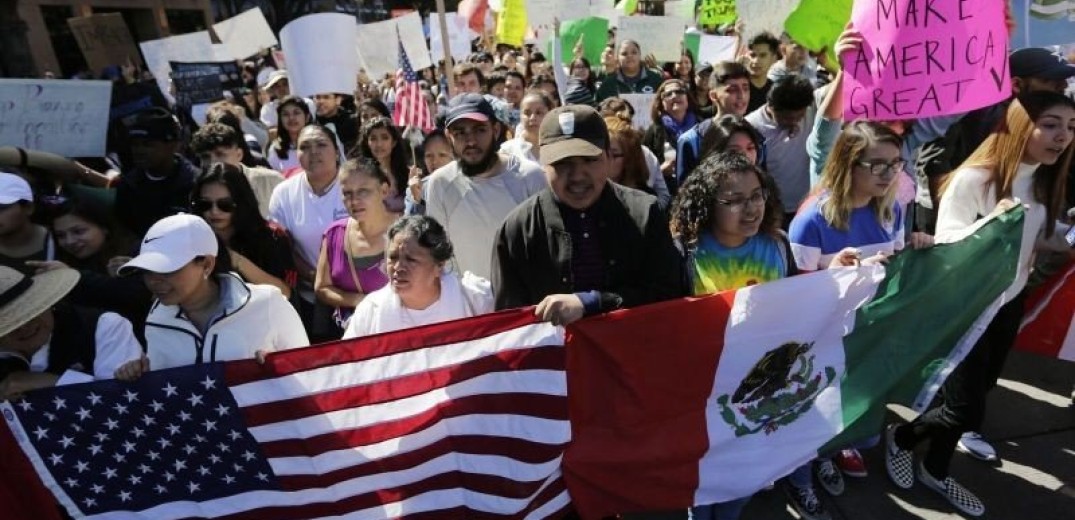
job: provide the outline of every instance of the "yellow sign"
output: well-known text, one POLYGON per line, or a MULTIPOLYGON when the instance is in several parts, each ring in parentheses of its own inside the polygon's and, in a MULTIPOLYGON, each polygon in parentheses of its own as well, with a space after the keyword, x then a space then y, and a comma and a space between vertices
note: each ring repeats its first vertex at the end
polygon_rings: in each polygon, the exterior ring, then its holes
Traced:
POLYGON ((527 24, 527 18, 524 0, 505 0, 503 10, 499 13, 497 27, 497 42, 515 46, 521 46, 524 40, 527 24))
POLYGON ((737 19, 736 0, 703 0, 699 9, 698 20, 701 25, 706 26, 715 26, 732 23, 737 19))

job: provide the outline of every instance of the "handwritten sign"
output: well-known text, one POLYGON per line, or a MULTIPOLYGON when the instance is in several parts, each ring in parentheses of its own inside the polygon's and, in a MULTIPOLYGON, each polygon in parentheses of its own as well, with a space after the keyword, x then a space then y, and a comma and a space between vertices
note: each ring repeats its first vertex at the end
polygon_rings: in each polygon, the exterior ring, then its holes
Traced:
POLYGON ((170 61, 191 62, 203 61, 207 56, 213 56, 212 43, 207 30, 191 33, 183 34, 156 40, 144 41, 139 43, 148 68, 151 72, 161 91, 170 101, 174 101, 169 93, 170 61))
POLYGON ((681 42, 686 24, 683 19, 675 17, 649 16, 630 16, 620 17, 617 33, 617 41, 632 40, 639 42, 643 56, 653 53, 658 62, 678 62, 681 50, 681 42))
POLYGON ((357 76, 359 68, 357 52, 340 52, 341 49, 353 49, 358 35, 358 27, 352 16, 338 13, 319 13, 304 16, 288 23, 280 32, 281 44, 289 67, 288 74, 291 94, 307 97, 322 93, 353 93, 357 85, 357 76))
POLYGON ((238 64, 232 60, 225 62, 198 62, 194 63, 170 62, 172 73, 172 80, 176 90, 177 101, 184 106, 189 106, 217 101, 224 99, 224 91, 238 88, 242 86, 242 81, 238 64))
POLYGON ((47 80, 25 79, 0 79, 0 146, 10 146, 50 152, 68 157, 98 157, 104 155, 111 93, 111 81, 47 80))
POLYGON ((946 2, 923 0, 860 0, 855 4, 852 16, 855 27, 862 32, 864 42, 859 51, 842 56, 846 76, 844 88, 844 117, 848 120, 859 118, 882 120, 917 118, 965 112, 1009 98, 1011 94, 1010 75, 1008 68, 1008 35, 1004 19, 1004 0, 958 0, 946 2))
MULTIPOLYGON (((445 16, 445 22, 449 39, 449 46, 451 55, 454 59, 461 60, 467 58, 471 52, 471 42, 480 36, 468 27, 468 21, 454 12, 448 12, 445 16)), ((438 62, 444 59, 444 55, 440 26, 435 12, 430 18, 430 49, 433 61, 438 62)))
POLYGON ((784 22, 785 30, 793 40, 813 52, 828 51, 829 63, 836 67, 840 62, 832 50, 835 43, 850 18, 853 0, 802 0, 784 22))
POLYGON ((270 48, 277 45, 278 41, 273 31, 267 22, 260 8, 255 7, 226 20, 213 24, 213 29, 220 40, 229 50, 229 59, 243 59, 255 55, 263 49, 270 48))
POLYGON ((699 10, 698 19, 700 24, 706 26, 717 26, 734 22, 737 17, 736 4, 735 0, 702 0, 701 6, 699 10))
POLYGON ((651 112, 653 104, 656 98, 656 93, 631 93, 629 94, 620 94, 619 97, 630 103, 634 111, 634 116, 632 120, 632 126, 640 130, 645 130, 652 125, 651 112))
POLYGON ((121 14, 115 13, 108 13, 85 17, 69 18, 67 22, 89 67, 95 74, 110 66, 129 63, 141 64, 141 57, 121 14))

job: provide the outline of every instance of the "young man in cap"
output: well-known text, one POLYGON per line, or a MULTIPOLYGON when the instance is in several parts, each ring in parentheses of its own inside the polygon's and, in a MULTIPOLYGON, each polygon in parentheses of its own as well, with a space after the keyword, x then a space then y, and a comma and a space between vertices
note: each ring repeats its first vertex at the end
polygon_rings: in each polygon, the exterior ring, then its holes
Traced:
POLYGON ((540 157, 549 187, 514 210, 497 232, 493 257, 493 279, 497 310, 538 304, 536 313, 543 319, 562 326, 587 315, 675 298, 683 295, 682 261, 672 241, 667 221, 653 196, 609 182, 609 134, 602 117, 591 107, 570 105, 550 111, 539 129, 540 157))
POLYGON ((31 221, 34 210, 34 198, 29 182, 15 174, 0 172, 0 265, 7 266, 25 273, 32 273, 34 269, 26 264, 27 261, 41 261, 52 260, 55 255, 55 243, 48 229, 31 221))
MULTIPOLYGON (((277 101, 289 95, 290 91, 288 75, 286 70, 276 70, 271 73, 262 88, 269 93, 272 98, 270 102, 263 105, 260 112, 259 117, 262 123, 269 129, 274 129, 277 124, 277 101)), ((313 100, 304 97, 303 100, 307 105, 311 113, 316 113, 317 109, 315 102, 313 100)))
POLYGON ((189 198, 197 168, 181 155, 177 153, 180 146, 180 126, 175 117, 165 109, 154 108, 134 114, 127 124, 131 147, 132 166, 124 168, 116 189, 115 210, 117 218, 138 236, 143 235, 158 219, 189 210, 189 198))
POLYGON ((496 230, 507 215, 530 196, 543 190, 545 183, 540 166, 512 155, 498 153, 503 128, 492 107, 481 94, 466 93, 451 99, 446 121, 447 133, 457 159, 433 173, 429 178, 424 190, 425 214, 435 219, 444 226, 452 240, 455 250, 457 273, 469 271, 488 280, 490 274, 490 255, 496 230))

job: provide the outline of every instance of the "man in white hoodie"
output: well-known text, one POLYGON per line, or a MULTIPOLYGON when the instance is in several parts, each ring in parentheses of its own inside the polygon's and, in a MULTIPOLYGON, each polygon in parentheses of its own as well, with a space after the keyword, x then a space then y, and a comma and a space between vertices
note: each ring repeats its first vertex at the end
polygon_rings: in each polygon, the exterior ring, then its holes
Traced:
POLYGON ((502 126, 489 102, 480 94, 466 93, 457 96, 451 100, 446 121, 447 132, 457 159, 433 173, 426 184, 423 196, 426 214, 441 223, 447 231, 455 250, 455 268, 461 274, 468 271, 486 279, 490 277, 492 248, 496 232, 508 213, 525 200, 545 188, 545 178, 539 164, 498 152, 500 143, 497 136, 502 135, 502 126))

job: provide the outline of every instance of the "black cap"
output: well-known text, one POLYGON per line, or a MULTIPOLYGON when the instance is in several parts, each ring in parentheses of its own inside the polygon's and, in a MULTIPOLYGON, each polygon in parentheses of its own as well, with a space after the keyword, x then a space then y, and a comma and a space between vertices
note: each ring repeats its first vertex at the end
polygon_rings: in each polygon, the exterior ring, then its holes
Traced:
POLYGON ((581 105, 568 105, 554 109, 546 115, 539 129, 540 160, 542 165, 549 165, 564 159, 577 156, 592 157, 604 153, 608 147, 609 137, 608 129, 601 115, 592 107, 581 105))
POLYGON ((465 93, 456 96, 449 101, 446 123, 445 127, 450 127, 454 122, 464 119, 469 119, 484 122, 493 122, 497 121, 495 113, 490 103, 485 99, 483 95, 474 93, 465 93))
POLYGON ((1033 77, 1052 80, 1066 79, 1075 76, 1075 67, 1068 64, 1065 58, 1044 48, 1025 48, 1014 51, 1008 59, 1012 77, 1033 77))
POLYGON ((178 121, 172 113, 162 108, 154 107, 136 113, 124 120, 129 136, 150 140, 170 142, 179 140, 180 128, 178 121))
POLYGON ((576 104, 593 106, 594 102, 594 93, 588 87, 584 81, 578 78, 570 77, 568 80, 567 87, 563 95, 565 104, 576 104))

